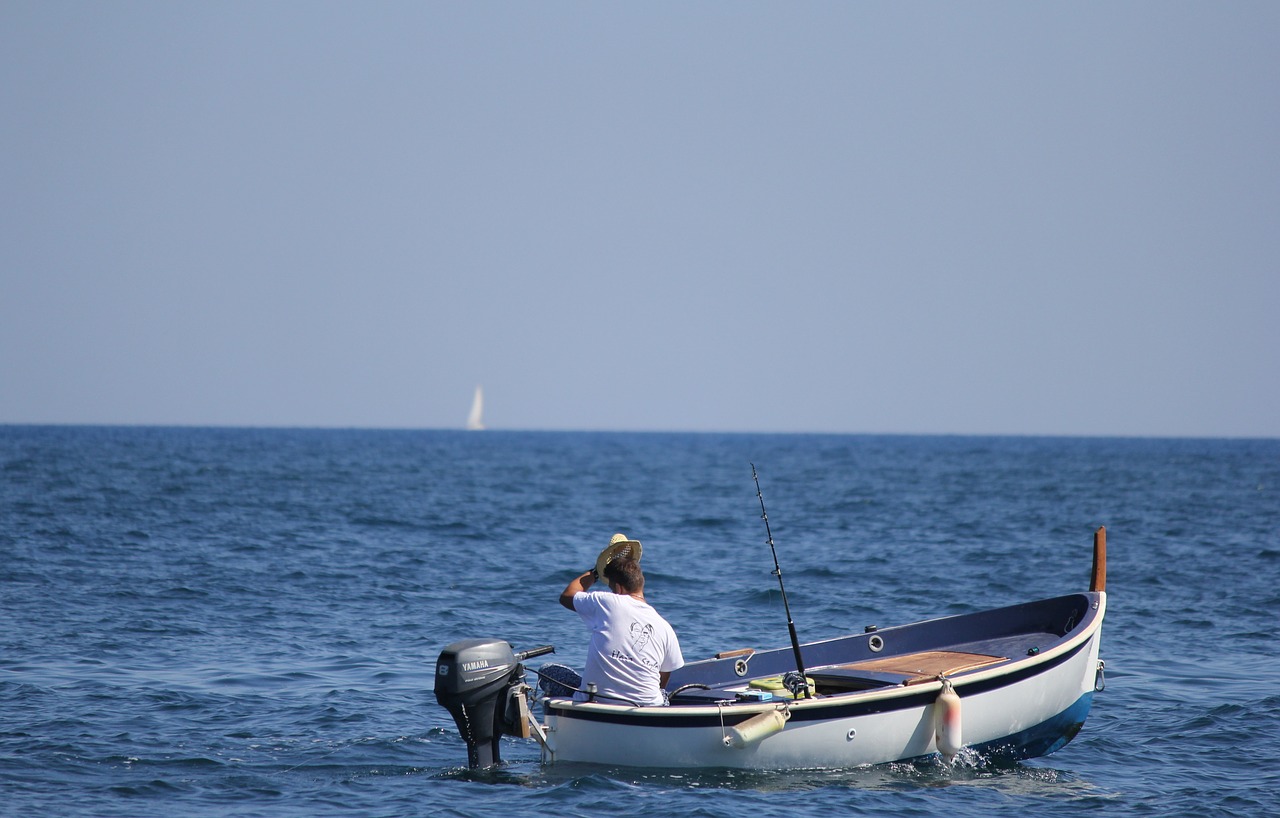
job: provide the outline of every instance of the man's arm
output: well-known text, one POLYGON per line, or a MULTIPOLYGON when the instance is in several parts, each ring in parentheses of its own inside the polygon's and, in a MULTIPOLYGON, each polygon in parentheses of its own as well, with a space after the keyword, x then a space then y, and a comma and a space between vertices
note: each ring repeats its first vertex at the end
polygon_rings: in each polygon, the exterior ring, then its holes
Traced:
POLYGON ((573 598, 576 594, 586 590, 595 582, 595 575, 594 568, 578 576, 571 580, 559 597, 560 604, 572 611, 576 610, 573 605, 573 598))

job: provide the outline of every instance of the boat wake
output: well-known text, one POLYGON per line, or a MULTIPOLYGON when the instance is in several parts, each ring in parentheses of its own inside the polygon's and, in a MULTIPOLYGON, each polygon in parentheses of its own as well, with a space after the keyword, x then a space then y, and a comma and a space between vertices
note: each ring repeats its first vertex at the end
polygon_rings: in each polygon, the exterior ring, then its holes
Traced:
POLYGON ((1107 795, 1100 787, 1065 770, 990 757, 967 748, 950 763, 936 757, 846 769, 811 769, 782 771, 683 769, 641 769, 574 763, 544 766, 536 761, 508 763, 484 770, 453 768, 441 776, 476 782, 538 789, 609 790, 637 787, 682 790, 731 790, 761 793, 800 792, 831 789, 899 791, 952 786, 974 786, 995 790, 1008 795, 1051 795, 1057 798, 1094 798, 1107 795))

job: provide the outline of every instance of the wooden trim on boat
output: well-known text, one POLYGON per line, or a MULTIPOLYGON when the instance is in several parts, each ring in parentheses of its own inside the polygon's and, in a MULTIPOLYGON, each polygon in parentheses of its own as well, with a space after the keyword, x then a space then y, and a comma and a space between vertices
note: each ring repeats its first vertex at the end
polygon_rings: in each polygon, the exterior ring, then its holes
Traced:
POLYGON ((1094 550, 1091 583, 1090 591, 1095 592, 1105 592, 1106 580, 1106 527, 1100 527, 1095 531, 1094 540, 1094 550))
POLYGON ((941 675, 946 676, 1006 661, 1008 657, 943 650, 935 650, 835 666, 841 669, 855 671, 870 671, 898 673, 908 677, 901 683, 907 685, 936 680, 941 675))

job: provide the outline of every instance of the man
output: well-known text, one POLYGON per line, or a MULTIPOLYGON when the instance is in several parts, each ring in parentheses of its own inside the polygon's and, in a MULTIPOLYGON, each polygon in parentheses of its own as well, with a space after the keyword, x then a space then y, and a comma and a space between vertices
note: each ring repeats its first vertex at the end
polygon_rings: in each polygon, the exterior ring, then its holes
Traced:
MULTIPOLYGON (((663 693, 671 672, 685 664, 674 629, 644 599, 644 576, 637 561, 628 557, 616 557, 605 565, 603 579, 610 591, 588 591, 597 578, 594 569, 572 579, 559 597, 561 604, 577 613, 592 631, 581 688, 595 683, 597 700, 609 703, 628 703, 642 705, 665 705, 663 693)), ((587 693, 577 692, 574 699, 587 700, 587 693)))

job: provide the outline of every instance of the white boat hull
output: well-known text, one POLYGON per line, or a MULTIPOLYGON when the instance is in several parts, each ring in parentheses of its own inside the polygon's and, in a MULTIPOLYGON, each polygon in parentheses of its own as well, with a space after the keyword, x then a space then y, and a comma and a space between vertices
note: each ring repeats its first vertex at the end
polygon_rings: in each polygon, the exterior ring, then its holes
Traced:
MULTIPOLYGON (((942 687, 941 681, 931 680, 906 686, 900 685, 788 703, 700 705, 658 708, 544 699, 547 762, 583 762, 636 767, 777 769, 851 767, 917 758, 938 752, 935 734, 935 701, 942 687), (789 717, 782 729, 746 746, 731 746, 729 729, 749 717, 776 708, 786 708, 789 717)), ((1073 738, 1089 713, 1099 664, 1099 646, 1105 594, 1099 594, 1090 625, 1050 650, 950 678, 960 699, 964 746, 1015 758, 1046 755, 1073 738)))

